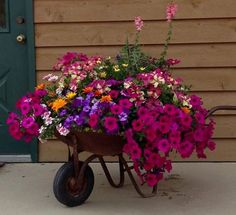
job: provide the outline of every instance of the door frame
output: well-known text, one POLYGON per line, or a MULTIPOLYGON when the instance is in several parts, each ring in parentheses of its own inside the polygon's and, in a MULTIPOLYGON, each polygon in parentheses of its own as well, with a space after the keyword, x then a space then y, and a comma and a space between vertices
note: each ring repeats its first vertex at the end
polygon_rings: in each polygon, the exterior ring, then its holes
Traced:
MULTIPOLYGON (((29 87, 29 91, 34 91, 36 82, 36 76, 35 49, 35 40, 34 21, 34 6, 33 1, 35 0, 25 0, 25 9, 27 28, 26 33, 27 31, 27 48, 28 60, 27 58, 28 64, 28 69, 29 87)), ((31 158, 32 162, 37 162, 38 160, 38 142, 36 138, 29 143, 31 144, 30 149, 31 158)))

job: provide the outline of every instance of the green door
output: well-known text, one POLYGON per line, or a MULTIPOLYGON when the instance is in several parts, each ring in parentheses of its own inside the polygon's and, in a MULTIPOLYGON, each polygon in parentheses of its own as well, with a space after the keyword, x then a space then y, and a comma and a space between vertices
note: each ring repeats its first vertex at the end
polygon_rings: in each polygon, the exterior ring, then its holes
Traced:
POLYGON ((15 104, 17 100, 27 92, 33 90, 35 83, 34 49, 33 14, 32 0, 0 0, 0 161, 11 162, 25 162, 36 161, 37 149, 35 141, 31 143, 17 142, 8 134, 8 129, 5 122, 9 111, 15 111, 15 104))

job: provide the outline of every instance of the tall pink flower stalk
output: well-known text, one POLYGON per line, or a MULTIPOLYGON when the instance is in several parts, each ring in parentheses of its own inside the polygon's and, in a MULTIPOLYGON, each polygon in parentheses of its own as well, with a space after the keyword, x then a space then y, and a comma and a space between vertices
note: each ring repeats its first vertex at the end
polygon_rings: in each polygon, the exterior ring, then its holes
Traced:
POLYGON ((171 21, 174 17, 177 11, 177 4, 171 3, 167 5, 166 12, 166 18, 168 22, 172 22, 171 21))
POLYGON ((144 22, 143 22, 141 17, 140 16, 136 16, 138 17, 135 17, 135 23, 136 29, 137 31, 141 31, 144 24, 144 22))

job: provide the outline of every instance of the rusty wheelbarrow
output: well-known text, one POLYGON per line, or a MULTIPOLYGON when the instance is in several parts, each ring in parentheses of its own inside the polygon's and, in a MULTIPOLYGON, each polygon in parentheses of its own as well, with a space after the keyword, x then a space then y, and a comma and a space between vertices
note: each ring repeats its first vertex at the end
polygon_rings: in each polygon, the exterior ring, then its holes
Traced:
MULTIPOLYGON (((66 137, 61 135, 56 131, 55 136, 63 142, 68 145, 68 162, 63 165, 58 171, 54 179, 53 190, 58 201, 67 206, 72 207, 81 205, 88 199, 93 189, 94 183, 94 175, 89 163, 95 159, 98 159, 103 169, 107 179, 110 185, 115 188, 121 188, 124 184, 125 171, 127 173, 137 193, 143 198, 155 196, 157 192, 157 186, 154 186, 151 193, 147 195, 142 192, 132 173, 133 166, 129 166, 122 154, 123 144, 125 143, 123 138, 119 136, 106 135, 101 133, 71 131, 66 137), (119 162, 120 179, 118 183, 114 182, 104 160, 104 156, 118 156, 119 162), (93 154, 83 162, 79 160, 79 153, 83 152, 85 151, 93 154), (72 154, 70 151, 70 147, 73 149, 72 154)), ((236 106, 216 106, 208 111, 206 118, 210 116, 217 111, 222 110, 236 110, 236 106)))

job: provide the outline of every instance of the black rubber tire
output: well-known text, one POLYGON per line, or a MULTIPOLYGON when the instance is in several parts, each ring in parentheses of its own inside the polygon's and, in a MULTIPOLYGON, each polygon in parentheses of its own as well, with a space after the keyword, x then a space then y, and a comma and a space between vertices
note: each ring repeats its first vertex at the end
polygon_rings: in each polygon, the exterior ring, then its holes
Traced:
MULTIPOLYGON (((67 162, 69 163, 66 163, 60 168, 55 176, 53 186, 54 195, 59 202, 69 207, 71 207, 78 206, 82 204, 87 200, 91 193, 93 189, 94 185, 94 175, 92 170, 90 166, 87 166, 84 175, 84 179, 86 182, 84 186, 83 184, 83 191, 80 192, 75 195, 70 193, 68 190, 67 185, 68 181, 74 176, 74 167, 72 162, 67 162)), ((83 162, 80 162, 81 166, 83 162)))

